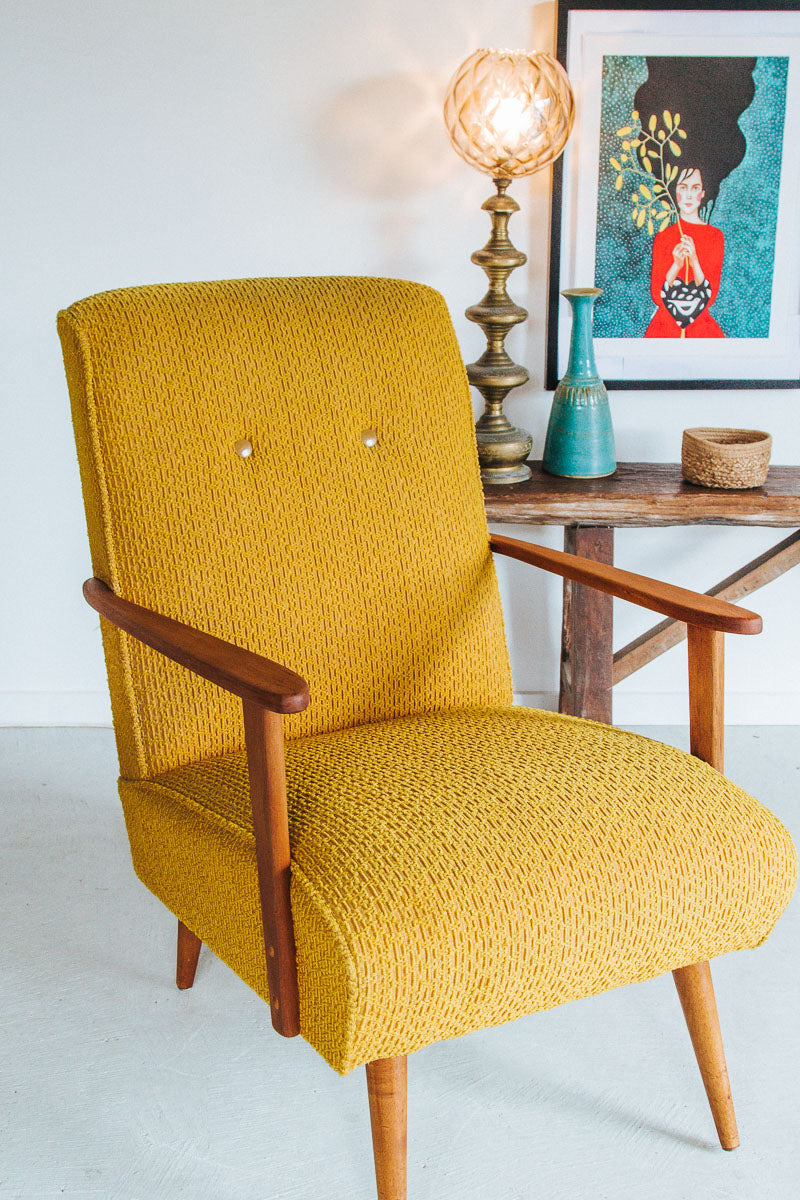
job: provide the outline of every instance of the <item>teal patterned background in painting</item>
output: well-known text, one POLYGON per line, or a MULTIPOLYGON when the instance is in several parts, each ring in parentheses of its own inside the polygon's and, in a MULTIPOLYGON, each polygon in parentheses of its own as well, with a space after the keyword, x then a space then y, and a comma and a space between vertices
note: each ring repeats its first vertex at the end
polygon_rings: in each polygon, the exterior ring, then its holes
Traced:
MULTIPOLYGON (((722 230, 726 241, 720 292, 713 305, 713 314, 727 338, 768 337, 788 66, 788 57, 758 57, 753 75, 755 96, 738 121, 748 148, 743 160, 722 183, 710 222, 722 230)), ((608 159, 619 155, 620 141, 616 131, 630 122, 636 90, 648 79, 646 58, 639 56, 604 56, 598 190, 595 284, 604 294, 596 309, 594 337, 642 337, 655 310, 649 293, 652 239, 645 228, 637 230, 631 218, 630 186, 615 191, 616 173, 608 159)))

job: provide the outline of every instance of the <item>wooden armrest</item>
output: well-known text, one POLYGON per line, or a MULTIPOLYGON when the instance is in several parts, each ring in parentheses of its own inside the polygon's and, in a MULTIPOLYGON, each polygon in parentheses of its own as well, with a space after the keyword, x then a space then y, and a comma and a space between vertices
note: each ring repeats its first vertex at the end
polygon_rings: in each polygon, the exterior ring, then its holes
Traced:
POLYGON ((103 581, 92 577, 83 585, 83 593, 90 606, 113 624, 174 661, 243 699, 280 714, 296 713, 306 708, 310 701, 309 687, 305 680, 284 666, 258 654, 191 627, 117 596, 103 581))
POLYGON ((266 961, 273 1027, 286 1037, 296 1036, 300 1029, 296 959, 290 899, 290 852, 282 716, 304 710, 311 699, 306 681, 281 664, 119 597, 102 581, 94 577, 84 582, 84 598, 100 615, 160 653, 242 699, 266 961))
POLYGON ((694 626, 722 632, 756 634, 762 630, 762 620, 757 614, 724 601, 591 560, 502 535, 490 534, 490 547, 494 551, 591 587, 694 626))

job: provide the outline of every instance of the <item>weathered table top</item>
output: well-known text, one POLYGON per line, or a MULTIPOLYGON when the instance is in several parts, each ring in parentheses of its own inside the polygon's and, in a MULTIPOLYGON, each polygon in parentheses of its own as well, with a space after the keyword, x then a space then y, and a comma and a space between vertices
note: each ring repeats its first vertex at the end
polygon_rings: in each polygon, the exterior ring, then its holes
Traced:
POLYGON ((533 477, 526 482, 504 486, 484 485, 487 518, 492 522, 536 524, 638 527, 708 524, 800 528, 800 466, 772 466, 764 487, 744 490, 710 489, 683 482, 679 463, 619 463, 614 476, 593 480, 576 480, 550 475, 542 471, 541 462, 529 462, 533 477))

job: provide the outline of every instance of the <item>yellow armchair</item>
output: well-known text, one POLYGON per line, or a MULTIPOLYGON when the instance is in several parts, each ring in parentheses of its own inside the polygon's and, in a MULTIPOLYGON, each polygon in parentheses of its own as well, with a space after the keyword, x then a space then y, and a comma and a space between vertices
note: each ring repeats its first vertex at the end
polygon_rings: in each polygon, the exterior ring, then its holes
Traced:
POLYGON ((444 302, 431 288, 373 279, 284 279, 145 286, 89 297, 59 315, 95 575, 85 586, 86 599, 100 613, 121 772, 119 786, 136 872, 178 918, 178 987, 190 987, 202 942, 270 1003, 273 1026, 286 1037, 301 1033, 339 1073, 366 1064, 379 1200, 405 1200, 406 1056, 427 1044, 673 970, 721 1142, 730 1149, 738 1142, 708 965, 710 957, 762 942, 787 904, 795 882, 795 852, 781 823, 722 774, 722 632, 758 633, 760 618, 731 604, 487 532, 466 377, 444 302), (596 722, 514 707, 492 551, 507 554, 688 622, 693 756, 596 722))

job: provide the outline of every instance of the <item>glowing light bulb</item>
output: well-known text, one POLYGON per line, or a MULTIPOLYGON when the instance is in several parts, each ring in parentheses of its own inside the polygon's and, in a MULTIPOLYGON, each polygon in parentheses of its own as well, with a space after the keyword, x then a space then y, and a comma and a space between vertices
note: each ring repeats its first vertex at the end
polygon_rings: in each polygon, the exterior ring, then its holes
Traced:
POLYGON ((489 115, 497 141, 507 153, 513 153, 515 149, 521 142, 524 136, 528 122, 528 116, 524 102, 520 96, 509 96, 498 100, 489 115))

